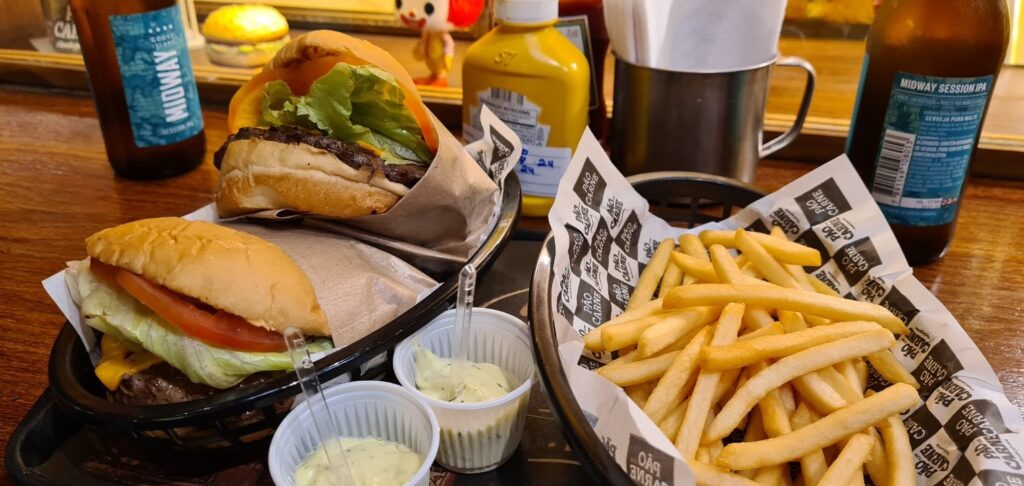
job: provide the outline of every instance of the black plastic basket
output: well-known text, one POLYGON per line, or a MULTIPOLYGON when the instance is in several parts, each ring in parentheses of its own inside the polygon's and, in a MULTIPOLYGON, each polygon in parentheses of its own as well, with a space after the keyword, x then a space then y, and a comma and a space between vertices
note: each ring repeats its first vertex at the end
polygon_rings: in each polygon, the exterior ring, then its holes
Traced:
MULTIPOLYGON (((542 382, 552 402, 555 414, 561 422, 570 444, 591 477, 598 483, 627 486, 635 483, 614 460, 588 421, 573 394, 558 354, 558 343, 551 311, 554 242, 549 234, 537 260, 531 285, 529 315, 535 355, 542 382)), ((724 219, 763 196, 761 192, 751 186, 728 178, 688 172, 653 172, 628 178, 636 190, 647 199, 653 212, 671 224, 689 228, 708 222, 724 219)))
MULTIPOLYGON (((81 421, 147 438, 164 439, 185 448, 232 448, 254 442, 269 436, 282 419, 290 399, 301 391, 293 373, 281 373, 264 382, 225 391, 204 399, 174 404, 143 406, 124 405, 107 400, 105 389, 95 376, 87 352, 70 324, 65 324, 53 346, 49 363, 50 392, 59 406, 81 421)), ((325 382, 347 374, 354 380, 381 377, 390 367, 391 349, 449 307, 454 300, 457 288, 458 272, 446 276, 432 293, 389 323, 361 339, 316 361, 316 370, 320 380, 325 382), (371 360, 384 354, 386 359, 370 367, 371 360)), ((520 186, 517 176, 511 175, 505 179, 498 222, 471 260, 481 272, 490 267, 510 239, 519 216, 520 186)))

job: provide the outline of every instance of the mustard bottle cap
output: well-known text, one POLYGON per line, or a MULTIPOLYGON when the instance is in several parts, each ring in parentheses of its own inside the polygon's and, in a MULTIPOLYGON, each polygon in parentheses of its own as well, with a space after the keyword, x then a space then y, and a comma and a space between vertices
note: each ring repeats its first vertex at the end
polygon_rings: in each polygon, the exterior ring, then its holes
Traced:
POLYGON ((495 16, 497 20, 508 23, 519 24, 530 24, 546 22, 557 20, 558 16, 558 0, 497 0, 495 7, 495 16))

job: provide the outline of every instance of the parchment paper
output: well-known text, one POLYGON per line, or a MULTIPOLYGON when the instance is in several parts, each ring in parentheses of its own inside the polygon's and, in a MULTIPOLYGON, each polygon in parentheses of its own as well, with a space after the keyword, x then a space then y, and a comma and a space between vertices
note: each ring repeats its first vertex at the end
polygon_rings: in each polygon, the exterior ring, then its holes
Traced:
POLYGON ((391 321, 436 287, 438 283, 412 266, 391 255, 362 243, 345 237, 303 228, 285 228, 262 225, 232 223, 226 225, 257 236, 280 246, 309 277, 318 300, 327 318, 335 346, 341 348, 356 341, 391 321))
MULTIPOLYGON (((821 250, 825 262, 811 273, 846 297, 884 305, 907 323, 912 333, 901 338, 893 348, 896 358, 919 380, 924 404, 903 416, 913 446, 919 485, 1024 485, 1024 438, 1021 434, 1024 423, 1017 409, 1009 402, 990 365, 951 314, 912 274, 885 219, 846 157, 841 155, 726 220, 690 230, 747 228, 763 232, 780 225, 790 239, 821 250)), ((555 239, 553 309, 560 354, 576 398, 616 461, 640 484, 692 485, 692 476, 672 444, 620 388, 589 371, 610 358, 604 353, 584 353, 581 335, 623 311, 641 270, 662 238, 676 237, 688 231, 671 227, 648 211, 648 205, 611 163, 589 130, 584 136, 561 183, 549 219, 555 239)), ((877 390, 889 385, 873 371, 868 387, 877 390)))
MULTIPOLYGON (((488 110, 481 112, 481 118, 484 123, 484 136, 481 142, 464 147, 432 113, 431 118, 439 138, 438 151, 424 177, 386 213, 337 221, 385 237, 414 244, 466 260, 484 239, 492 227, 500 200, 500 184, 518 161, 521 147, 518 137, 488 110)), ((288 208, 253 213, 247 217, 266 219, 289 219, 302 214, 288 208)), ((326 216, 306 214, 319 219, 335 220, 326 216)))

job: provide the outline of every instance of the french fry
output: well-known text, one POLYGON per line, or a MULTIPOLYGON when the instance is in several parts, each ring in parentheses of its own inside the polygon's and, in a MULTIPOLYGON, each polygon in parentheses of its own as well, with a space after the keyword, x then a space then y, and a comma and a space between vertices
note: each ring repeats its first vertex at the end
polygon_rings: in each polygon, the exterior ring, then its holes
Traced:
POLYGON ((735 232, 735 244, 738 249, 743 252, 754 265, 761 274, 770 282, 782 287, 791 288, 798 288, 799 286, 793 278, 773 256, 767 251, 763 245, 754 239, 753 234, 738 228, 735 232))
MULTIPOLYGON (((676 436, 675 445, 684 459, 692 458, 700 444, 700 435, 703 430, 711 408, 715 390, 720 379, 720 373, 701 370, 699 374, 694 388, 689 398, 689 404, 686 411, 683 422, 676 436)), ((741 304, 728 304, 723 310, 710 343, 714 345, 727 344, 736 340, 745 306, 741 304)), ((694 366, 700 353, 698 349, 694 357, 694 366)))
POLYGON ((897 383, 874 395, 826 416, 815 422, 783 436, 753 442, 728 444, 715 460, 714 465, 732 470, 750 469, 795 460, 815 450, 821 449, 886 418, 918 405, 921 400, 914 388, 902 383, 897 383))
MULTIPOLYGON (((767 438, 763 425, 762 418, 759 410, 755 410, 754 412, 748 415, 748 423, 744 430, 743 441, 748 442, 759 441, 767 438)), ((757 472, 757 469, 752 468, 747 470, 739 471, 739 474, 749 478, 754 478, 757 472)))
POLYGON ((718 281, 725 283, 737 283, 743 280, 743 275, 739 267, 730 253, 724 246, 716 244, 709 247, 708 252, 711 259, 712 270, 716 275, 718 281))
POLYGON ((703 350, 701 364, 704 368, 716 371, 746 366, 770 358, 781 358, 808 348, 876 329, 882 329, 877 323, 862 321, 851 321, 813 328, 776 336, 769 336, 738 342, 724 346, 709 346, 703 350))
POLYGON ((682 422, 687 404, 687 400, 683 400, 667 415, 658 423, 659 429, 668 437, 670 441, 674 441, 677 432, 682 422))
MULTIPOLYGON (((693 322, 709 322, 715 318, 711 314, 716 308, 700 307, 695 308, 671 310, 629 321, 605 328, 601 334, 602 344, 605 350, 610 351, 621 349, 628 346, 636 344, 643 333, 650 328, 667 321, 675 323, 670 326, 678 326, 682 328, 694 325, 693 322)), ((666 339, 667 344, 674 341, 666 339)))
POLYGON ((776 437, 792 432, 792 426, 786 408, 781 399, 778 389, 770 390, 758 404, 758 408, 761 413, 763 425, 768 437, 776 437))
POLYGON ((639 336, 637 344, 641 356, 646 357, 660 352, 666 345, 694 332, 701 327, 712 323, 720 314, 720 308, 701 307, 703 308, 695 308, 684 314, 665 319, 643 330, 639 336))
POLYGON ((669 263, 669 258, 675 245, 674 240, 669 239, 662 240, 647 265, 642 272, 627 305, 627 310, 635 308, 652 300, 655 291, 669 263))
POLYGON ((712 402, 715 405, 721 402, 723 398, 726 398, 726 394, 735 389, 734 385, 737 383, 742 369, 733 369, 721 373, 720 378, 713 397, 712 402))
POLYGON ((671 255, 671 262, 681 270, 683 274, 691 276, 698 281, 714 283, 720 282, 719 278, 711 264, 700 259, 680 252, 673 252, 671 255))
POLYGON ((603 343, 602 345, 601 338, 602 330, 600 326, 592 330, 583 336, 584 348, 595 352, 604 351, 603 343))
MULTIPOLYGON (((752 330, 740 336, 737 341, 742 342, 767 336, 774 336, 784 334, 785 332, 780 322, 774 322, 770 325, 752 330)), ((744 313, 745 317, 748 313, 744 313)))
MULTIPOLYGON (((767 234, 748 232, 756 241, 765 247, 772 257, 782 263, 816 267, 821 265, 821 256, 818 250, 811 248, 786 240, 778 240, 767 234)), ((705 230, 700 233, 700 240, 705 245, 720 244, 728 248, 733 248, 737 247, 735 240, 736 231, 720 230, 705 230)))
POLYGON ((697 486, 761 486, 752 480, 720 468, 705 464, 695 460, 691 460, 687 462, 694 474, 697 486))
POLYGON ((666 269, 661 281, 658 291, 658 295, 662 296, 666 294, 668 290, 681 284, 682 283, 683 273, 680 268, 670 261, 670 262, 666 269))
POLYGON ((711 444, 707 446, 710 454, 710 458, 713 460, 721 451, 724 447, 724 443, 721 441, 716 441, 711 444))
MULTIPOLYGON (((761 271, 767 275, 771 274, 776 278, 769 278, 769 280, 784 287, 804 290, 807 291, 814 291, 813 287, 809 281, 810 277, 806 274, 801 266, 778 262, 774 265, 764 260, 762 255, 762 258, 754 259, 755 264, 759 262, 763 265, 767 265, 771 267, 770 272, 761 271)), ((771 232, 771 237, 779 241, 788 241, 788 239, 780 227, 775 226, 771 232)), ((815 316, 806 316, 807 322, 814 326, 820 326, 828 323, 828 320, 815 316)), ((755 247, 760 243, 745 241, 745 245, 755 247)), ((765 251, 754 248, 758 253, 763 254, 765 251)), ((751 238, 749 235, 744 238, 751 238)))
POLYGON ((706 446, 701 446, 695 454, 694 461, 705 464, 710 464, 711 461, 710 448, 706 446))
POLYGON ((867 388, 868 379, 869 371, 867 362, 863 360, 858 360, 854 365, 855 370, 860 384, 860 388, 863 389, 867 388))
POLYGON ((597 369, 597 373, 612 382, 622 387, 627 387, 653 380, 664 374, 681 351, 673 351, 664 354, 615 366, 604 366, 597 369))
MULTIPOLYGON (((760 274, 755 267, 752 262, 746 261, 747 262, 740 267, 742 274, 744 275, 758 280, 763 279, 763 275, 760 274)), ((737 258, 737 264, 739 264, 739 258, 737 258)))
POLYGON ((660 298, 647 303, 632 310, 628 310, 604 323, 600 326, 592 330, 583 337, 585 348, 592 351, 604 351, 602 340, 602 334, 603 330, 617 325, 626 322, 649 316, 662 311, 663 298, 660 298))
POLYGON ((624 389, 628 397, 640 407, 642 407, 647 400, 651 391, 652 387, 649 383, 641 383, 634 385, 625 387, 624 389))
POLYGON ((789 310, 840 321, 866 320, 876 322, 893 332, 899 334, 906 334, 908 330, 902 321, 885 308, 875 304, 828 296, 796 289, 788 289, 764 285, 746 284, 696 284, 674 288, 665 297, 664 308, 668 309, 701 306, 717 306, 735 302, 748 305, 789 310))
POLYGON ((779 464, 758 469, 754 477, 754 482, 761 485, 770 486, 776 486, 781 483, 783 474, 788 474, 788 466, 783 464, 779 464))
POLYGON ((802 399, 816 411, 824 414, 828 414, 847 406, 847 403, 838 392, 833 389, 816 373, 808 373, 793 380, 792 383, 796 391, 802 399))
POLYGON ((809 348, 781 359, 750 378, 723 407, 706 435, 705 440, 714 440, 724 438, 734 429, 744 415, 750 411, 768 392, 797 377, 851 358, 865 355, 891 346, 895 341, 891 333, 883 329, 877 329, 809 348))
POLYGON ((811 277, 809 280, 815 292, 823 295, 837 297, 841 297, 839 293, 834 289, 828 286, 827 284, 816 278, 811 277))
POLYGON ((790 416, 795 412, 797 404, 795 394, 792 387, 788 384, 781 386, 778 390, 779 396, 789 416, 790 416))
MULTIPOLYGON (((709 253, 714 271, 718 277, 719 281, 726 283, 740 283, 747 279, 742 273, 729 252, 721 245, 716 244, 709 247, 709 253)), ((756 307, 751 307, 744 313, 743 320, 747 328, 754 329, 760 329, 771 325, 774 321, 769 313, 762 308, 756 307)))
MULTIPOLYGON (((821 449, 817 449, 809 452, 799 458, 801 474, 805 485, 816 485, 824 474, 828 467, 825 457, 821 449)), ((797 429, 807 426, 814 421, 811 413, 806 404, 800 403, 792 417, 792 428, 797 429)))
POLYGON ((865 468, 870 476, 874 484, 879 485, 885 485, 889 484, 888 461, 886 452, 884 446, 883 440, 876 427, 872 426, 867 428, 865 432, 874 439, 871 453, 865 463, 865 468))
POLYGON ((839 363, 834 367, 844 378, 848 382, 854 386, 858 390, 863 390, 867 387, 866 383, 860 381, 859 377, 857 374, 854 363, 859 360, 859 358, 839 363))
POLYGON ((895 486, 912 486, 917 484, 913 453, 909 440, 909 436, 902 420, 896 415, 888 417, 880 423, 879 427, 884 444, 884 448, 887 455, 887 467, 888 485, 895 486))
POLYGON ((919 389, 920 385, 917 381, 896 359, 890 350, 883 350, 867 356, 866 359, 875 369, 880 375, 891 383, 905 383, 919 389))
POLYGON ((871 451, 874 439, 864 434, 854 434, 831 465, 818 483, 818 486, 848 486, 857 474, 863 481, 863 466, 871 451))
MULTIPOLYGON (((679 243, 680 249, 683 253, 695 258, 705 261, 709 261, 708 258, 706 248, 696 235, 692 234, 685 234, 679 237, 679 243)), ((684 275, 683 284, 688 285, 693 283, 697 280, 691 275, 684 275)))
POLYGON ((847 403, 854 403, 863 399, 863 392, 857 389, 856 383, 850 383, 833 367, 826 367, 819 370, 817 373, 826 383, 840 394, 847 403))
MULTIPOLYGON (((711 335, 708 327, 703 327, 681 351, 675 354, 673 359, 665 369, 656 384, 647 403, 643 408, 645 413, 656 423, 663 419, 671 411, 673 406, 681 401, 686 390, 684 386, 697 369, 697 361, 701 348, 710 341, 711 335)), ((693 407, 693 401, 691 397, 688 409, 693 407)))
POLYGON ((619 366, 624 364, 631 363, 640 359, 639 353, 634 350, 628 352, 622 351, 618 357, 608 362, 603 366, 619 366))

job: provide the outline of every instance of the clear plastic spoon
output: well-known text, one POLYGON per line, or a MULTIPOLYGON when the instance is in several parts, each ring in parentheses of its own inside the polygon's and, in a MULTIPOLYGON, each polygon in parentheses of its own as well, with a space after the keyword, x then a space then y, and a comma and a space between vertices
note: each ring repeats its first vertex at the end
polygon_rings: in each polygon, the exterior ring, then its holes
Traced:
POLYGON ((337 448, 329 447, 328 440, 337 441, 340 435, 333 416, 328 411, 327 403, 314 367, 313 361, 307 348, 305 339, 302 331, 294 327, 289 327, 284 331, 283 335, 301 388, 306 398, 306 403, 309 408, 312 421, 319 441, 323 448, 328 465, 341 485, 354 486, 355 482, 350 471, 344 450, 339 443, 337 448))
POLYGON ((468 356, 468 350, 470 338, 470 325, 472 313, 476 276, 476 269, 472 263, 468 263, 460 272, 455 318, 455 330, 453 342, 452 359, 450 369, 453 388, 453 394, 450 401, 454 401, 460 397, 464 389, 463 375, 464 373, 463 366, 468 356))

